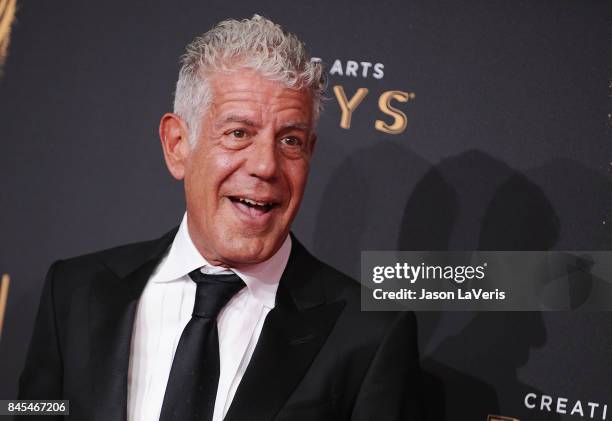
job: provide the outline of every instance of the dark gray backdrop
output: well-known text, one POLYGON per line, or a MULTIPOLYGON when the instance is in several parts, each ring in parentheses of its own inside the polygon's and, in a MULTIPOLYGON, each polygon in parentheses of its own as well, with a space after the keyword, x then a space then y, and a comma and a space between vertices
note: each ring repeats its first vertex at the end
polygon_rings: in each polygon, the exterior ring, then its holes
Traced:
MULTIPOLYGON (((535 249, 612 249, 612 158, 610 114, 610 3, 602 1, 415 1, 291 2, 115 1, 93 2, 55 0, 47 2, 20 1, 9 56, 0 85, 1 178, 0 271, 10 273, 12 282, 0 355, 0 398, 14 398, 44 274, 53 260, 160 235, 178 223, 183 211, 182 189, 165 171, 156 132, 160 114, 170 109, 180 54, 188 41, 220 19, 261 13, 305 38, 312 52, 330 65, 337 59, 384 63, 384 79, 332 75, 309 185, 294 231, 311 252, 357 278, 360 249, 535 249), (414 101, 395 105, 408 115, 408 128, 400 135, 388 135, 373 129, 376 118, 391 121, 377 107, 378 96, 389 89, 416 93, 414 101), (349 97, 361 86, 371 90, 354 114, 350 130, 339 128, 340 108, 330 87, 341 84, 349 97)), ((525 420, 578 420, 582 417, 528 410, 522 402, 527 392, 569 398, 569 410, 576 400, 612 405, 612 315, 605 313, 419 313, 422 356, 433 419, 486 421, 487 414, 501 414, 525 420)))

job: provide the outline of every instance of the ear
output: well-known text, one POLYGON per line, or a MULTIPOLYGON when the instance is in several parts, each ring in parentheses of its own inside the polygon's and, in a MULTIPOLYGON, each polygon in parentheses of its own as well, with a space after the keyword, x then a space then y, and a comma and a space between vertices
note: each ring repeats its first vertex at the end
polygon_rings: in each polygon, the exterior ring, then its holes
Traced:
POLYGON ((178 115, 171 113, 165 113, 161 119, 159 129, 159 134, 166 164, 168 169, 172 176, 178 180, 182 180, 185 175, 186 162, 190 151, 189 138, 189 131, 185 122, 178 115))

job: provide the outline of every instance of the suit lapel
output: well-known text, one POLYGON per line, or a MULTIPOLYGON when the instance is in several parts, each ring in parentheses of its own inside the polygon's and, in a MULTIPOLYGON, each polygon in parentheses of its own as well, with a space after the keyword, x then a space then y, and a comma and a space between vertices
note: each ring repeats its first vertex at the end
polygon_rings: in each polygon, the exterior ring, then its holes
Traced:
POLYGON ((256 348, 226 416, 224 421, 259 420, 269 420, 273 419, 303 377, 328 336, 344 306, 344 301, 326 303, 324 281, 315 275, 315 271, 322 264, 317 261, 293 238, 292 252, 280 282, 275 307, 267 316, 256 348))
POLYGON ((132 332, 138 300, 150 276, 176 234, 175 229, 158 240, 127 248, 125 253, 119 252, 104 261, 105 271, 95 279, 90 290, 89 329, 91 347, 90 358, 93 394, 92 411, 96 420, 110 420, 125 421, 127 412, 127 379, 132 332))
MULTIPOLYGON (((325 295, 324 281, 314 274, 321 264, 315 259, 293 238, 292 252, 278 289, 275 308, 268 314, 256 348, 225 419, 239 421, 247 419, 260 420, 273 419, 302 378, 328 336, 344 306, 342 301, 327 303, 325 295), (265 387, 261 386, 265 378, 265 387)), ((149 278, 176 234, 176 228, 160 239, 115 254, 104 261, 105 271, 93 281, 90 292, 89 329, 91 348, 90 358, 93 394, 92 411, 96 420, 110 420, 125 421, 127 417, 127 381, 132 332, 138 300, 149 278)))

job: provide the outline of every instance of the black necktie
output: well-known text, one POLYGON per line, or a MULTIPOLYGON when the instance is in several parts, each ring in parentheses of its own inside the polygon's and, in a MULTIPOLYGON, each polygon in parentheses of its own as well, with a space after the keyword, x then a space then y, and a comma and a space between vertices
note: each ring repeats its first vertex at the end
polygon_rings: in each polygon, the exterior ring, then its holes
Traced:
POLYGON ((165 393, 160 417, 160 421, 208 421, 212 419, 219 377, 219 345, 216 318, 222 308, 245 284, 236 274, 220 275, 205 275, 198 269, 188 274, 197 285, 195 303, 192 316, 182 333, 173 361, 165 393))

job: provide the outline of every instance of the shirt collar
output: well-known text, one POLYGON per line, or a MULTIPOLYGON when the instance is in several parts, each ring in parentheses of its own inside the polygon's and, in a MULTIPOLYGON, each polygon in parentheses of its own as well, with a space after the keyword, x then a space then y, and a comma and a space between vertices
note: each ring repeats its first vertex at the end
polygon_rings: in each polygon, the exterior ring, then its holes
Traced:
MULTIPOLYGON (((204 267, 207 273, 218 273, 228 270, 225 268, 211 265, 199 252, 191 240, 187 226, 187 213, 185 213, 175 238, 166 256, 158 269, 153 282, 162 283, 176 281, 196 269, 204 267)), ((278 251, 269 259, 263 262, 243 267, 239 269, 229 268, 243 280, 254 297, 270 308, 274 308, 277 288, 288 261, 292 245, 290 236, 288 235, 278 251)))

